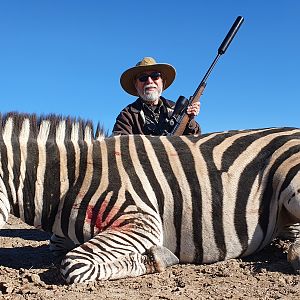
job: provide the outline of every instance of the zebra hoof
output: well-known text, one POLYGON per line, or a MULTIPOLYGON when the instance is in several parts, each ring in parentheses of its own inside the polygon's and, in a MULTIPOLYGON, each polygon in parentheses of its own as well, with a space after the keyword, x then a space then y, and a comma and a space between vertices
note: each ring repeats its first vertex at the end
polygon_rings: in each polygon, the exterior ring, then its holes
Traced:
POLYGON ((289 248, 287 256, 288 261, 290 262, 296 274, 300 274, 300 241, 296 241, 298 242, 293 243, 289 248))
POLYGON ((168 249, 166 247, 160 246, 153 246, 149 249, 148 254, 148 256, 155 270, 152 271, 160 272, 164 271, 166 267, 168 267, 179 263, 179 259, 168 249))

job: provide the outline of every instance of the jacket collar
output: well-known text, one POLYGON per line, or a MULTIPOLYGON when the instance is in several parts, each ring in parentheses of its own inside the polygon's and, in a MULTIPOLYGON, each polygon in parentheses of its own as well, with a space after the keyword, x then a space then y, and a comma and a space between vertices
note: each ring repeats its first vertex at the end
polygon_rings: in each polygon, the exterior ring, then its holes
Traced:
MULTIPOLYGON (((143 101, 140 97, 134 102, 133 102, 130 108, 133 113, 135 113, 139 114, 141 111, 143 107, 143 101)), ((168 108, 174 108, 174 102, 171 101, 161 96, 160 98, 164 105, 168 108)))

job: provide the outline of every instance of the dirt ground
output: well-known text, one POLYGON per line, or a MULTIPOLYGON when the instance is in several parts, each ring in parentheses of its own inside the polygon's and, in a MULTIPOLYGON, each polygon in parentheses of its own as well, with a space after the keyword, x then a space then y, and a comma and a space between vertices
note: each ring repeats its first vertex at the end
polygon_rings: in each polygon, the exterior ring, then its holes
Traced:
POLYGON ((0 299, 66 299, 70 300, 97 299, 156 299, 284 299, 300 299, 300 277, 294 274, 290 266, 286 261, 287 242, 277 241, 258 254, 244 259, 234 259, 209 265, 184 265, 171 267, 162 273, 114 281, 67 285, 63 283, 58 270, 58 263, 48 249, 48 235, 28 226, 17 219, 11 216, 5 228, 0 231, 0 299))

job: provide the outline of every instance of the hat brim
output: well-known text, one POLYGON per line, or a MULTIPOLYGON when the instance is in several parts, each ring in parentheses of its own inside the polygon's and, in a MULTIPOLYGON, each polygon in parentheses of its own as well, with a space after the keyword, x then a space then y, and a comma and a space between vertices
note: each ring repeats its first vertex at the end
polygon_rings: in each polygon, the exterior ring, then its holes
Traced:
POLYGON ((164 81, 164 90, 168 88, 173 82, 175 78, 176 74, 176 70, 175 69, 172 65, 168 64, 164 64, 160 63, 162 64, 158 64, 143 66, 136 66, 131 68, 127 70, 121 75, 120 79, 120 83, 123 89, 128 93, 134 96, 138 96, 137 90, 136 90, 135 86, 135 82, 137 75, 147 71, 157 71, 161 73, 164 81))

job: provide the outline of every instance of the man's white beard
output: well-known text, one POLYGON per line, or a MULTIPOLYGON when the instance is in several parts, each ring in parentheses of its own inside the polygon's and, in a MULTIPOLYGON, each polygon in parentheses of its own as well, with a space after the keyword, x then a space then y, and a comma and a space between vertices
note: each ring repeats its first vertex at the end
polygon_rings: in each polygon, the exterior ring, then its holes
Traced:
POLYGON ((152 103, 159 99, 162 93, 162 90, 157 87, 156 85, 151 84, 144 86, 144 87, 143 91, 138 90, 138 93, 141 98, 146 102, 148 103, 152 103), (146 89, 151 87, 153 87, 156 89, 153 91, 147 91, 146 89))

